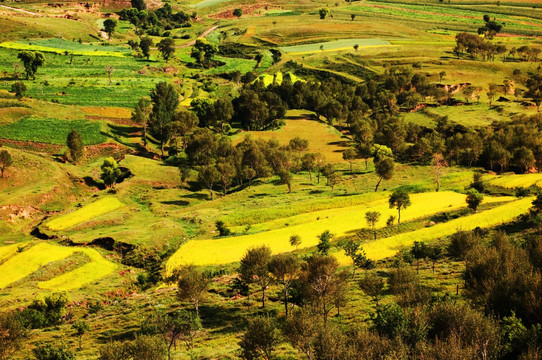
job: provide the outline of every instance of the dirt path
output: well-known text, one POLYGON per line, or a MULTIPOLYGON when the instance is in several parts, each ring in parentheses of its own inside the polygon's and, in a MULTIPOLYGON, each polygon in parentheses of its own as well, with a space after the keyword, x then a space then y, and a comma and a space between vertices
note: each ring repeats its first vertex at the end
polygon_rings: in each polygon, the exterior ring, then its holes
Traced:
POLYGON ((0 8, 4 8, 13 11, 20 12, 35 16, 44 16, 41 14, 37 13, 26 10, 21 9, 17 8, 15 8, 3 5, 0 5, 0 8))
POLYGON ((174 47, 176 48, 183 48, 187 47, 192 46, 194 45, 197 39, 202 39, 209 35, 210 33, 218 28, 218 25, 216 25, 208 29, 199 36, 198 36, 196 40, 192 40, 189 42, 185 44, 177 46, 174 47))

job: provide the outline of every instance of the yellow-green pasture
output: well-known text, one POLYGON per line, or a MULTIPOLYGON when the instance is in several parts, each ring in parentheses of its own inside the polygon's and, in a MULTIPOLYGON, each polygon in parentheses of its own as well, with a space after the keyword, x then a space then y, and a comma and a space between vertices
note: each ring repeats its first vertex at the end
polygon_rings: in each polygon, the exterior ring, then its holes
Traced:
POLYGON ((511 189, 521 187, 527 188, 534 185, 538 186, 542 186, 542 173, 533 173, 531 174, 522 174, 518 175, 514 174, 508 174, 497 177, 490 180, 489 183, 493 185, 511 189))
POLYGON ((77 252, 82 252, 88 256, 92 261, 72 271, 47 281, 37 284, 41 288, 56 290, 67 290, 79 288, 84 285, 101 278, 113 272, 118 266, 106 260, 94 249, 68 247, 43 243, 38 243, 27 250, 17 253, 17 249, 13 253, 13 246, 9 246, 0 248, 0 256, 10 253, 9 259, 0 265, 0 289, 4 288, 30 275, 46 264, 66 258, 77 252))
MULTIPOLYGON (((378 260, 393 256, 402 248, 412 245, 415 241, 426 242, 439 238, 450 235, 458 231, 469 231, 478 227, 483 228, 487 228, 507 222, 528 211, 532 204, 532 197, 509 202, 495 208, 464 217, 414 231, 400 234, 386 238, 362 244, 368 258, 378 260)), ((350 264, 351 261, 342 250, 334 255, 344 264, 350 264)))
MULTIPOLYGON (((282 253, 294 250, 288 241, 291 235, 299 235, 302 240, 300 248, 314 247, 318 242, 317 236, 327 229, 338 236, 342 236, 367 226, 364 215, 368 211, 379 211, 382 215, 376 226, 383 227, 389 215, 397 215, 397 210, 389 208, 387 199, 382 199, 367 204, 337 209, 325 210, 278 220, 286 226, 277 229, 246 235, 218 239, 198 240, 190 241, 183 245, 169 260, 166 266, 168 272, 183 264, 207 265, 225 264, 238 261, 249 248, 257 246, 266 245, 270 247, 273 253, 282 253)), ((465 207, 465 195, 453 192, 429 192, 411 195, 412 206, 402 211, 401 220, 407 221, 432 215, 441 212, 454 210, 465 207)), ((487 197, 484 202, 512 201, 512 197, 487 197)), ((276 227, 278 223, 275 221, 260 225, 264 228, 271 229, 276 227)))
POLYGON ((81 223, 83 223, 93 219, 99 216, 115 210, 123 206, 124 206, 116 197, 108 196, 82 207, 82 208, 70 213, 54 219, 46 224, 47 227, 52 230, 62 230, 67 229, 81 223))

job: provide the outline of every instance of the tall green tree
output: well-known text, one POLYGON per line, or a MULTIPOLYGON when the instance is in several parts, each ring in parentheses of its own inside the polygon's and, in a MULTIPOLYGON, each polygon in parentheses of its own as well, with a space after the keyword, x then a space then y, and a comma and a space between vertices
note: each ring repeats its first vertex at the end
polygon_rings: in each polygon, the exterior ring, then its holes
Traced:
POLYGON ((207 68, 210 66, 212 57, 218 52, 218 47, 214 44, 202 39, 197 39, 192 49, 190 56, 195 59, 197 64, 202 67, 207 68))
POLYGON ((111 40, 111 35, 114 31, 117 25, 118 24, 116 19, 110 18, 109 18, 105 20, 103 24, 104 28, 104 31, 107 32, 109 40, 110 38, 111 40))
POLYGON ((220 174, 215 164, 210 164, 206 165, 199 166, 198 175, 198 181, 210 191, 211 200, 214 200, 214 196, 213 187, 216 183, 220 181, 220 174))
POLYGON ((165 61, 168 62, 168 60, 172 57, 175 52, 174 42, 172 39, 168 38, 164 38, 159 42, 157 43, 157 47, 165 61))
POLYGON ((483 195, 477 191, 473 189, 472 189, 467 192, 467 195, 466 200, 468 208, 472 210, 475 213, 478 207, 481 203, 483 199, 483 195))
POLYGON ((79 161, 83 157, 84 148, 81 135, 77 130, 72 130, 68 135, 66 144, 68 148, 68 159, 75 163, 79 161))
POLYGON ((180 301, 188 300, 193 303, 197 318, 199 315, 199 304, 206 296, 210 280, 205 273, 193 265, 188 265, 181 268, 178 273, 178 279, 177 283, 178 287, 177 296, 180 301))
POLYGON ((144 56, 149 60, 150 55, 150 51, 151 47, 153 44, 153 42, 151 38, 147 36, 143 37, 142 37, 140 41, 139 46, 142 52, 143 56, 144 56))
POLYGON ((10 92, 15 93, 15 95, 20 102, 24 96, 24 94, 27 90, 27 88, 25 84, 21 81, 17 81, 13 83, 11 87, 10 92))
POLYGON ((76 333, 79 338, 79 348, 81 351, 82 347, 82 336, 90 330, 89 324, 85 321, 81 319, 81 320, 76 321, 72 326, 72 330, 73 328, 76 332, 76 333))
POLYGON ((375 173, 379 176, 379 180, 375 187, 375 192, 377 192, 379 186, 382 180, 390 180, 393 176, 395 164, 391 157, 385 157, 375 162, 375 173))
POLYGON ((293 254, 279 254, 272 258, 268 265, 269 270, 276 280, 278 282, 283 286, 283 297, 285 309, 286 317, 288 317, 288 302, 289 290, 292 282, 296 279, 300 266, 298 258, 293 254))
POLYGON ((242 336, 239 345, 241 348, 241 358, 245 360, 255 360, 264 359, 269 360, 273 359, 273 352, 280 342, 280 333, 271 317, 257 317, 249 321, 249 324, 245 332, 242 336))
POLYGON ((381 213, 377 211, 367 211, 365 215, 365 218, 368 225, 370 225, 373 231, 374 235, 374 239, 376 240, 376 233, 375 226, 379 219, 381 215, 381 213))
POLYGON ((17 57, 22 61, 25 69, 27 80, 31 77, 35 78, 35 75, 39 66, 40 67, 45 63, 45 59, 44 55, 40 52, 23 51, 18 53, 17 57))
POLYGON ((171 124, 175 113, 179 104, 179 97, 177 92, 172 85, 165 82, 159 82, 151 92, 152 111, 150 115, 149 128, 151 133, 156 139, 160 141, 161 154, 164 156, 164 147, 171 137, 171 124))
POLYGON ((328 230, 326 230, 318 236, 319 242, 317 246, 318 252, 324 255, 328 255, 329 251, 331 247, 331 240, 333 239, 334 235, 328 230))
POLYGON ((265 302, 266 298, 265 291, 271 282, 272 280, 268 267, 271 260, 271 249, 265 245, 248 250, 241 260, 239 271, 241 278, 241 280, 248 284, 255 283, 260 286, 262 293, 262 306, 264 309, 266 304, 265 302))
POLYGON ((146 148, 147 144, 147 128, 150 118, 152 111, 152 105, 150 100, 146 97, 142 97, 138 102, 135 107, 132 113, 132 120, 143 127, 143 134, 142 132, 143 143, 146 148))
POLYGON ((408 192, 402 189, 393 192, 390 196, 389 201, 389 205, 390 209, 394 208, 395 207, 397 209, 398 213, 398 224, 400 224, 401 214, 401 210, 406 208, 410 206, 411 204, 410 198, 408 192))
POLYGON ((0 153, 0 168, 1 176, 3 179, 5 170, 11 166, 12 166, 13 162, 11 155, 7 150, 1 150, 0 153))

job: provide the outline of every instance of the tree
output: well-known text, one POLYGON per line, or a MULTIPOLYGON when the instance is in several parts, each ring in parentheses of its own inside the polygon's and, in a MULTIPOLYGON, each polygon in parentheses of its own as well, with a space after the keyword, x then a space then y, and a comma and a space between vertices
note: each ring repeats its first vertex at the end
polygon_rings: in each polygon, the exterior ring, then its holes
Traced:
POLYGON ((278 282, 283 285, 284 304, 285 308, 286 317, 288 317, 288 300, 289 290, 291 283, 295 280, 300 266, 298 258, 292 254, 280 254, 273 257, 269 263, 268 268, 271 273, 278 282))
POLYGON ((79 161, 83 155, 84 148, 81 135, 77 130, 72 130, 68 135, 67 140, 68 154, 68 158, 75 163, 79 161))
POLYGON ((280 334, 273 320, 268 317, 257 317, 251 320, 250 319, 248 326, 239 343, 241 350, 241 358, 247 360, 252 360, 265 359, 269 360, 273 358, 273 352, 280 342, 280 334))
POLYGON ((146 5, 144 0, 131 0, 131 4, 132 8, 135 8, 139 10, 140 11, 146 10, 146 5))
POLYGON ((90 330, 88 323, 83 320, 78 320, 72 325, 72 329, 74 329, 79 338, 79 349, 82 350, 82 336, 90 330))
POLYGON ((106 65, 104 69, 108 75, 109 82, 108 87, 109 89, 111 86, 112 81, 111 78, 112 74, 114 71, 114 67, 110 65, 107 66, 106 65))
POLYGON ((112 341, 105 345, 99 348, 99 360, 134 360, 138 359, 155 360, 163 360, 167 358, 167 348, 160 336, 139 335, 132 341, 127 341, 123 342, 117 341, 112 341))
POLYGON ((181 268, 178 273, 178 279, 177 283, 178 287, 177 296, 180 301, 188 300, 193 303, 197 318, 199 315, 199 303, 205 298, 210 281, 206 274, 193 265, 188 265, 181 268))
MULTIPOLYGON (((356 15, 354 14, 349 15, 351 16, 351 21, 354 21, 356 17, 356 15)), ((357 47, 355 46, 354 46, 356 50, 357 52, 357 47)))
POLYGON ((446 72, 444 71, 443 71, 439 72, 439 74, 440 81, 441 83, 443 79, 446 75, 446 72))
POLYGON ((357 52, 359 48, 359 44, 355 44, 354 46, 353 44, 353 47, 355 51, 356 52, 357 52))
POLYGON ((481 203, 483 199, 483 195, 477 191, 473 189, 472 189, 467 192, 467 194, 466 201, 469 209, 471 209, 475 213, 478 207, 481 203))
POLYGON ((181 138, 182 148, 186 149, 187 144, 189 136, 198 128, 198 119, 196 115, 191 111, 186 110, 182 110, 175 113, 172 123, 172 135, 176 138, 180 136, 181 138))
POLYGON ((368 211, 365 213, 365 217, 367 224, 371 226, 374 234, 374 239, 375 241, 377 236, 376 233, 375 226, 379 219, 381 215, 381 213, 377 211, 368 211))
POLYGON ((6 150, 1 150, 0 153, 0 169, 1 177, 4 178, 4 174, 5 170, 13 164, 13 161, 10 153, 6 150))
POLYGON ((433 165, 436 176, 436 184, 437 186, 436 191, 438 192, 440 189, 440 180, 441 172, 443 167, 447 166, 447 163, 442 154, 443 153, 434 153, 432 159, 432 165, 433 165))
POLYGON ((107 157, 104 161, 101 167, 102 172, 100 176, 107 188, 108 187, 113 187, 114 185, 122 174, 122 171, 118 167, 116 160, 112 157, 107 157))
POLYGON ((108 37, 111 41, 111 35, 114 31, 117 25, 117 20, 112 18, 109 18, 105 20, 103 24, 104 28, 104 31, 107 32, 108 36, 108 37))
POLYGON ((227 158, 221 157, 217 163, 217 169, 220 175, 220 182, 222 186, 223 191, 223 195, 226 196, 227 188, 231 185, 232 181, 236 174, 236 170, 231 158, 227 158))
POLYGON ((418 274, 419 272, 419 260, 422 259, 426 258, 428 254, 428 246, 421 242, 415 241, 414 244, 410 250, 410 254, 416 259, 417 268, 416 270, 418 274))
POLYGON ((143 55, 144 56, 149 60, 150 54, 150 49, 153 44, 153 42, 151 38, 147 36, 142 38, 141 39, 139 45, 143 55))
POLYGON ((375 191, 376 193, 380 184, 383 179, 388 180, 392 178, 394 170, 395 164, 392 158, 390 157, 386 157, 384 158, 379 160, 375 162, 375 171, 378 176, 379 176, 379 180, 375 187, 375 191))
POLYGON ((218 47, 214 44, 202 39, 197 39, 192 49, 190 56, 195 59, 197 64, 205 68, 210 67, 212 58, 218 51, 218 47))
POLYGON ((179 99, 178 94, 172 85, 165 82, 159 82, 151 92, 152 110, 150 115, 149 126, 151 134, 158 140, 160 141, 161 154, 164 155, 164 147, 171 137, 171 124, 174 115, 179 104, 179 99))
POLYGON ((345 150, 342 155, 344 160, 345 160, 349 163, 350 167, 350 172, 352 173, 353 171, 352 166, 352 162, 356 157, 357 153, 354 148, 349 148, 345 150))
POLYGON ((50 344, 43 346, 38 346, 32 350, 34 357, 38 360, 75 360, 76 358, 74 354, 64 345, 57 348, 50 344))
POLYGON ((318 252, 324 255, 328 255, 329 250, 331 247, 331 239, 332 241, 334 235, 328 230, 326 230, 318 236, 319 242, 317 246, 318 252))
POLYGON ((398 224, 400 224, 401 213, 401 209, 404 209, 411 205, 411 203, 409 195, 405 190, 401 189, 393 192, 390 196, 389 201, 389 205, 390 209, 395 208, 393 207, 397 208, 398 212, 398 224))
POLYGON ((192 348, 193 339, 198 331, 201 329, 201 323, 199 319, 194 313, 183 310, 177 310, 171 313, 167 313, 162 310, 154 310, 152 314, 146 319, 142 326, 141 330, 143 334, 161 335, 164 343, 167 348, 168 359, 171 360, 171 349, 179 339, 184 339, 188 346, 192 348))
POLYGON ((260 247, 254 248, 248 250, 240 261, 240 265, 239 272, 242 280, 247 284, 256 283, 260 286, 262 293, 262 307, 265 308, 265 299, 266 301, 265 291, 271 282, 272 279, 269 272, 268 266, 271 259, 271 249, 265 245, 260 247))
POLYGON ((285 339, 292 344, 292 346, 307 356, 309 360, 313 359, 315 355, 314 340, 320 328, 319 321, 315 317, 311 310, 305 307, 301 308, 297 308, 287 320, 284 329, 285 339))
POLYGON ((0 360, 7 360, 17 351, 22 347, 22 342, 25 335, 25 329, 14 312, 4 312, 0 314, 0 360))
POLYGON ((298 247, 301 243, 301 237, 298 235, 292 235, 290 238, 290 242, 291 246, 296 246, 296 250, 298 250, 298 247))
POLYGON ((24 94, 27 90, 26 86, 23 82, 19 81, 17 81, 12 84, 10 92, 15 93, 15 95, 20 102, 24 96, 24 94))
POLYGON ((427 257, 431 260, 432 264, 432 271, 434 274, 435 270, 435 266, 437 261, 442 258, 443 252, 442 247, 441 247, 437 245, 432 245, 434 246, 429 246, 427 249, 427 257))
POLYGON ((26 74, 27 81, 31 77, 35 78, 36 73, 38 68, 44 64, 45 60, 44 55, 40 52, 23 51, 19 53, 17 57, 23 62, 26 74))
POLYGON ((319 8, 319 13, 320 19, 325 19, 329 13, 329 9, 325 8, 321 8, 320 10, 319 8))
POLYGON ((166 64, 171 57, 172 57, 175 52, 174 42, 172 39, 168 38, 164 38, 164 39, 157 43, 157 47, 163 58, 166 62, 166 64))
POLYGON ((142 97, 138 102, 135 107, 132 113, 132 120, 143 127, 143 131, 142 135, 143 139, 143 143, 146 148, 147 144, 147 128, 152 110, 152 105, 150 99, 146 98, 147 97, 142 97))
POLYGON ((213 186, 220 180, 220 174, 215 165, 211 164, 209 165, 203 165, 199 168, 198 175, 198 181, 205 187, 210 191, 211 200, 214 200, 213 186))
POLYGON ((336 299, 344 296, 344 288, 348 281, 351 275, 345 271, 338 272, 339 264, 336 258, 332 256, 313 254, 307 261, 306 268, 302 278, 308 289, 309 296, 312 300, 323 317, 324 323, 327 323, 327 319, 330 311, 337 304, 336 299))
POLYGON ((383 290, 385 283, 383 279, 379 276, 375 274, 371 273, 366 275, 360 280, 359 280, 358 284, 360 288, 366 295, 370 296, 375 303, 377 309, 379 305, 379 300, 383 290))
POLYGON ((241 17, 243 13, 242 9, 238 8, 237 8, 233 11, 233 15, 237 17, 238 18, 240 18, 241 17))

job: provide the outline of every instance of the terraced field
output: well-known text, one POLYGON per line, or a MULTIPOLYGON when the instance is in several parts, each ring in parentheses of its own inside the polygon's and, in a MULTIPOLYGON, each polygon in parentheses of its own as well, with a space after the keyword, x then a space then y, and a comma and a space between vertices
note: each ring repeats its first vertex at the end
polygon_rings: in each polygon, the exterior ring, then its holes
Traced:
POLYGON ((20 253, 13 245, 0 248, 0 290, 30 275, 35 272, 41 267, 49 263, 64 259, 77 252, 82 252, 88 256, 92 261, 70 272, 64 274, 45 282, 38 283, 38 287, 46 289, 63 290, 69 290, 79 288, 84 285, 97 280, 113 272, 118 266, 106 260, 94 249, 66 247, 44 243, 39 243, 20 253))
POLYGON ((374 47, 391 46, 390 42, 379 39, 341 39, 341 40, 300 45, 281 47, 279 49, 286 53, 293 55, 307 54, 324 51, 352 50, 354 45, 358 45, 359 48, 370 47, 374 47))
POLYGON ((534 185, 542 187, 542 174, 538 173, 529 174, 517 175, 516 174, 502 175, 489 181, 490 184, 507 188, 511 189, 521 187, 527 188, 534 185))
MULTIPOLYGON (((300 248, 314 247, 318 242, 317 236, 325 230, 329 230, 337 236, 342 236, 361 228, 366 227, 364 216, 366 211, 379 211, 382 215, 376 227, 382 227, 389 216, 397 214, 395 209, 389 209, 387 199, 382 199, 367 204, 337 209, 324 210, 292 217, 254 226, 260 232, 253 234, 219 239, 197 240, 190 241, 181 247, 170 259, 167 264, 168 272, 182 264, 206 265, 231 263, 238 261, 248 248, 261 245, 269 245, 274 253, 281 253, 293 250, 288 240, 292 234, 301 236, 302 241, 300 248)), ((401 218, 405 221, 426 217, 441 212, 448 211, 465 207, 465 195, 452 192, 431 192, 411 195, 412 206, 402 211, 401 218)), ((484 201, 489 202, 512 201, 512 197, 489 197, 484 201)))
POLYGON ((48 228, 55 231, 67 229, 79 224, 89 221, 102 215, 115 210, 125 205, 116 198, 111 196, 107 196, 83 207, 82 208, 70 213, 54 219, 46 224, 48 228))

